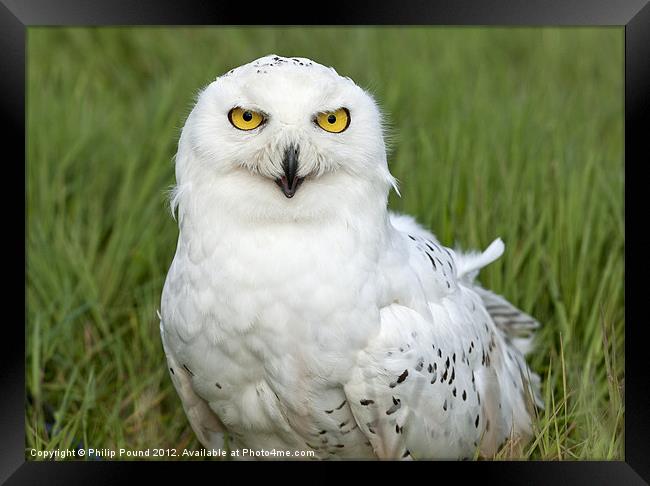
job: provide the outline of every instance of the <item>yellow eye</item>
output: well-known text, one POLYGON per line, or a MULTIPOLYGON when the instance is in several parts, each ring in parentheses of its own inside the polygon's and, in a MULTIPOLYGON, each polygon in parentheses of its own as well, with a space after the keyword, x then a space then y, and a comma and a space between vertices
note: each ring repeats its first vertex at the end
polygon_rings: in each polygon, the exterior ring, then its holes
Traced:
POLYGON ((264 120, 264 116, 260 113, 252 110, 235 107, 228 114, 229 120, 233 126, 241 130, 251 130, 260 126, 264 120))
POLYGON ((350 125, 350 115, 348 109, 344 108, 341 108, 337 110, 329 112, 319 113, 316 117, 316 123, 323 129, 328 132, 337 133, 343 132, 350 125))

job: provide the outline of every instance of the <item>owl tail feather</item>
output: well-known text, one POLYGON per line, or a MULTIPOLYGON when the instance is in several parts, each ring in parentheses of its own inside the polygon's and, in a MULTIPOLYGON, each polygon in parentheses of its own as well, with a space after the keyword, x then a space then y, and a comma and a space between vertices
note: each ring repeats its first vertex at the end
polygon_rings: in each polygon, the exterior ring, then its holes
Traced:
POLYGON ((497 238, 489 245, 487 249, 480 253, 477 252, 463 253, 456 250, 458 270, 458 278, 466 282, 471 284, 477 276, 480 269, 488 265, 498 259, 504 252, 505 246, 501 238, 497 238))
POLYGON ((538 321, 526 313, 517 308, 501 296, 481 287, 475 280, 480 269, 495 261, 503 254, 505 247, 501 239, 497 238, 481 253, 463 253, 457 251, 458 269, 458 278, 471 287, 481 298, 488 312, 497 326, 502 330, 504 334, 519 351, 524 355, 530 352, 535 331, 540 325, 538 321))

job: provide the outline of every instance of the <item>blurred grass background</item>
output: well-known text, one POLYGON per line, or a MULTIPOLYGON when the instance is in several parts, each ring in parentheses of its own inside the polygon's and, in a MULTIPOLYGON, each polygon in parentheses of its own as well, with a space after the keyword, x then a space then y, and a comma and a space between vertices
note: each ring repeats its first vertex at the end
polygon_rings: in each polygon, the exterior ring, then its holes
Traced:
MULTIPOLYGON (((169 213, 165 194, 173 183, 173 158, 179 133, 198 90, 223 72, 268 53, 309 57, 348 76, 374 94, 391 123, 390 169, 401 182, 402 197, 391 196, 390 207, 414 215, 447 245, 482 249, 498 235, 506 241, 506 255, 482 272, 480 280, 544 323, 530 364, 542 375, 546 408, 539 411, 534 441, 523 451, 527 459, 623 459, 624 378, 623 59, 623 28, 28 28, 27 299, 27 374, 26 447, 40 450, 77 447, 145 449, 154 447, 199 449, 168 376, 156 317, 163 281, 175 249, 177 228, 169 213)), ((507 458, 514 454, 507 445, 496 457, 507 458)))

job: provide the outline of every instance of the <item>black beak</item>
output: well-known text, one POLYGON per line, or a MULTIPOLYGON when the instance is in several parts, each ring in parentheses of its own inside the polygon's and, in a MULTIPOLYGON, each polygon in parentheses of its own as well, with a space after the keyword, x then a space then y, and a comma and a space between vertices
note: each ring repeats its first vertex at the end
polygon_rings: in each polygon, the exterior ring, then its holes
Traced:
POLYGON ((282 165, 284 170, 284 175, 277 179, 276 182, 287 198, 292 198, 302 182, 304 178, 296 177, 298 169, 299 151, 299 147, 291 145, 285 149, 282 165))

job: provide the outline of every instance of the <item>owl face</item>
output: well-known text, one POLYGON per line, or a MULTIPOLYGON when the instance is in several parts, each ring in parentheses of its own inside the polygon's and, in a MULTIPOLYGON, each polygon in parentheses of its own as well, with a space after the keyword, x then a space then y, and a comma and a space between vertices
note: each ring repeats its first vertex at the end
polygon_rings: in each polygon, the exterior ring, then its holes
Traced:
POLYGON ((205 196, 215 202, 257 218, 272 217, 293 217, 315 215, 332 209, 330 201, 352 196, 356 199, 380 196, 385 200, 389 188, 394 181, 387 168, 380 112, 372 97, 348 78, 339 76, 333 68, 326 67, 304 58, 287 58, 271 55, 232 70, 218 78, 201 92, 182 132, 177 158, 177 198, 181 199, 184 192, 203 190, 205 196))

